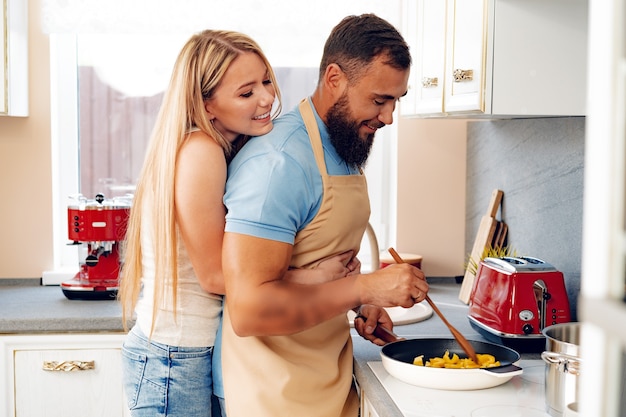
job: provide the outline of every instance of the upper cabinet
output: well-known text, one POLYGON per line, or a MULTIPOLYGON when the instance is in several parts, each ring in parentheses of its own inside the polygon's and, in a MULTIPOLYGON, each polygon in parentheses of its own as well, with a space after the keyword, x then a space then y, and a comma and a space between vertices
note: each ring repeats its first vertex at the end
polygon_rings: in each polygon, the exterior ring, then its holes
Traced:
POLYGON ((28 116, 28 55, 27 24, 28 20, 27 9, 27 0, 0 0, 0 50, 2 58, 0 65, 0 116, 28 116))
POLYGON ((401 100, 400 111, 402 115, 422 117, 450 116, 532 117, 537 116, 579 116, 585 114, 587 42, 587 0, 404 0, 403 30, 412 52, 413 63, 407 96, 401 100))

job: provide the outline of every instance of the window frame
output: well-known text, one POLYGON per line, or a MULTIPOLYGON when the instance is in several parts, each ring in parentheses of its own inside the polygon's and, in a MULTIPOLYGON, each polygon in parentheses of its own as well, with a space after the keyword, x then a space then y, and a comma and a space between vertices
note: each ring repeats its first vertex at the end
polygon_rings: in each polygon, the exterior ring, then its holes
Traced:
POLYGON ((78 270, 79 261, 77 247, 68 245, 67 230, 67 207, 70 196, 79 194, 79 157, 78 124, 77 51, 76 35, 70 34, 50 34, 51 120, 52 184, 53 256, 53 269, 42 273, 42 285, 56 285, 73 277, 78 270))

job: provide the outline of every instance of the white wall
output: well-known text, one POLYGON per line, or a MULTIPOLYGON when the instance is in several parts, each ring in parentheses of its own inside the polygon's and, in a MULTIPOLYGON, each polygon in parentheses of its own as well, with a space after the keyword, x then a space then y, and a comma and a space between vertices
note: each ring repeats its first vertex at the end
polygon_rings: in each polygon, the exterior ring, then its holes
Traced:
POLYGON ((48 37, 40 30, 40 0, 29 0, 28 56, 29 64, 29 116, 24 118, 0 117, 0 194, 2 201, 0 205, 0 278, 29 278, 41 276, 42 271, 52 267, 52 232, 51 209, 52 205, 51 172, 50 67, 48 37))

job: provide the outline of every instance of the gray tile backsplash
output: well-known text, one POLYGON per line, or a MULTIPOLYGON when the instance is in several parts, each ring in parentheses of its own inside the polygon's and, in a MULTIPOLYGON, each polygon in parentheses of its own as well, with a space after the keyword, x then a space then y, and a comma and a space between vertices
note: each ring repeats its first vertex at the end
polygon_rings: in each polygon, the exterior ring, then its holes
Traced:
POLYGON ((468 122, 467 160, 466 253, 470 253, 481 218, 486 212, 492 191, 497 188, 504 192, 502 208, 497 217, 509 225, 508 244, 520 254, 538 257, 552 264, 564 274, 572 311, 576 318, 576 302, 580 287, 582 238, 583 178, 585 117, 518 119, 468 122))

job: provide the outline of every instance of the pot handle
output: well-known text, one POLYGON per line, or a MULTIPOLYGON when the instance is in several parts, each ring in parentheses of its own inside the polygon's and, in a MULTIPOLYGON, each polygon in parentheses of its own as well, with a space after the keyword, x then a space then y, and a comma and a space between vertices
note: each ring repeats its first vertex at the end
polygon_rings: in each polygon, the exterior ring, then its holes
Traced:
POLYGON ((559 372, 567 373, 578 376, 580 369, 580 359, 574 356, 562 353, 558 353, 549 351, 544 351, 541 355, 542 359, 547 363, 557 365, 559 372))
POLYGON ((505 365, 497 367, 489 368, 481 368, 479 369, 495 374, 492 376, 499 377, 509 377, 522 374, 523 370, 522 368, 513 364, 508 364, 510 365, 505 365))

